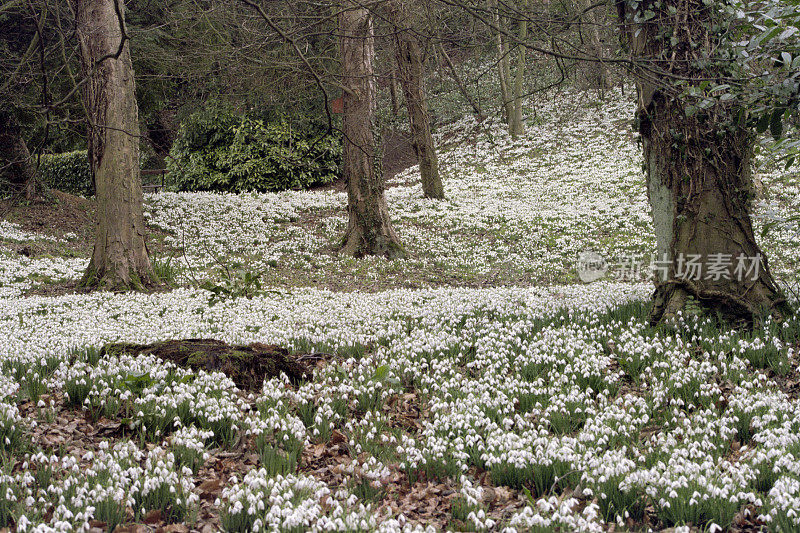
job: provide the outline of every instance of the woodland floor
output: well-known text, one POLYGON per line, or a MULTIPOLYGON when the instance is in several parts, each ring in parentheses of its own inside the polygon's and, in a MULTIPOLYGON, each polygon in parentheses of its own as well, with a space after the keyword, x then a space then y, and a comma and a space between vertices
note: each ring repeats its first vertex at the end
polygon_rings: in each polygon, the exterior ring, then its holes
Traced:
MULTIPOLYGON (((269 530, 408 531, 418 530, 489 531, 725 531, 797 530, 800 499, 800 319, 751 331, 734 330, 693 309, 672 329, 650 327, 646 318, 652 285, 646 278, 618 279, 614 257, 652 254, 654 244, 638 148, 623 117, 632 117, 633 101, 616 91, 601 103, 589 94, 568 91, 530 103, 524 138, 511 140, 500 124, 464 117, 436 133, 447 198, 440 202, 423 199, 407 139, 386 139, 387 204, 408 256, 399 260, 346 258, 336 253, 346 222, 344 186, 270 194, 155 193, 144 196, 154 266, 171 285, 151 294, 75 293, 74 287, 86 266, 92 243, 92 201, 54 192, 55 202, 0 208, 0 492, 0 530, 80 530, 149 533, 269 530), (211 339, 237 346, 272 346, 314 374, 304 379, 236 374, 227 365, 242 353, 202 368, 186 368, 181 357, 102 352, 109 343, 149 344, 178 339, 211 339), (610 260, 606 277, 589 285, 578 282, 575 265, 579 253, 590 248, 610 260)), ((758 171, 766 189, 754 212, 759 236, 769 221, 779 221, 760 237, 776 275, 789 290, 796 288, 800 239, 790 217, 800 209, 800 175, 760 160, 758 171)))

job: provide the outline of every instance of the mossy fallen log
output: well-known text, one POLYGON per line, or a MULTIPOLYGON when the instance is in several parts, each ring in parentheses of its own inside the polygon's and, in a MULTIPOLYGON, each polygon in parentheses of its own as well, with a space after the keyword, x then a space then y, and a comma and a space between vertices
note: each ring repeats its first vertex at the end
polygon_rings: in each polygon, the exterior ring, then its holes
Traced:
POLYGON ((307 368, 285 349, 279 346, 254 343, 247 345, 230 345, 216 339, 182 339, 157 342, 150 344, 114 343, 105 345, 102 350, 103 355, 116 355, 123 354, 138 355, 149 354, 191 370, 221 371, 233 380, 240 389, 251 391, 260 390, 264 379, 268 379, 284 373, 295 384, 312 377, 311 370, 307 368))

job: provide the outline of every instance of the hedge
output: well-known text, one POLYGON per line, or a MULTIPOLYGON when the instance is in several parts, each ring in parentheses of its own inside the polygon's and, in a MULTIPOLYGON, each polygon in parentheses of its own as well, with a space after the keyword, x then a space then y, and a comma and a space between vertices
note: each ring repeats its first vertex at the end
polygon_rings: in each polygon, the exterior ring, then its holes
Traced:
POLYGON ((233 192, 252 191, 278 191, 293 188, 307 188, 314 185, 330 183, 339 176, 339 163, 341 156, 341 145, 337 137, 325 134, 324 128, 308 126, 301 131, 286 120, 279 118, 267 121, 220 108, 211 108, 194 113, 182 124, 167 163, 167 183, 181 190, 233 192))
POLYGON ((86 150, 77 150, 77 151, 55 154, 45 154, 41 156, 39 171, 42 181, 51 188, 81 196, 90 196, 94 193, 92 185, 90 169, 86 150))

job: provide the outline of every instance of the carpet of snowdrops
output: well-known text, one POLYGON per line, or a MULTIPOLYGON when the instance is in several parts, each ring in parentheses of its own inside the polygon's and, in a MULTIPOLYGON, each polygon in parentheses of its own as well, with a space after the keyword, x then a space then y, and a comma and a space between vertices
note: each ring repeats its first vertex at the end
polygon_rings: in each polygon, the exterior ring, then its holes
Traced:
MULTIPOLYGON (((744 522, 783 532, 800 530, 800 409, 798 380, 798 319, 750 333, 718 328, 710 317, 686 315, 673 330, 649 327, 645 315, 651 284, 606 279, 590 284, 577 284, 574 266, 579 252, 590 248, 609 258, 622 254, 650 254, 654 245, 637 146, 629 126, 634 104, 616 91, 601 105, 591 95, 567 92, 538 103, 524 137, 513 142, 496 124, 478 128, 470 117, 449 126, 438 138, 448 200, 423 200, 415 167, 395 176, 386 193, 392 217, 408 256, 399 260, 341 258, 334 252, 346 225, 344 193, 331 190, 269 194, 158 193, 146 196, 147 223, 167 235, 164 245, 174 250, 177 289, 153 294, 24 295, 37 284, 80 278, 86 259, 23 256, 4 249, 2 244, 72 237, 27 233, 9 222, 0 222, 0 523, 20 531, 84 531, 136 521, 158 508, 164 520, 192 524, 199 502, 196 476, 212 451, 252 443, 260 462, 243 476, 229 479, 213 504, 226 531, 411 531, 435 528, 386 504, 394 485, 440 480, 452 487, 440 529, 508 531, 587 531, 673 527, 722 531, 744 522), (265 382, 261 393, 244 394, 223 374, 194 373, 148 356, 99 356, 104 343, 203 337, 241 344, 259 342, 282 345, 304 354, 334 354, 309 382, 295 386, 279 378, 265 382), (55 403, 123 424, 123 433, 79 454, 64 448, 31 446, 29 434, 53 419, 55 403), (342 467, 345 483, 330 487, 302 464, 303 450, 329 442, 343 435, 350 457, 342 467), (251 297, 212 297, 193 282, 228 275, 231 270, 258 272, 264 286, 251 297), (412 398, 421 413, 416 425, 398 425, 391 407, 401 398, 412 398), (495 496, 500 486, 523 504, 503 507, 495 496)), ((770 223, 765 245, 777 273, 786 278, 797 268, 798 232, 789 220, 800 202, 797 173, 761 170, 767 191, 757 210, 757 226, 770 223)))

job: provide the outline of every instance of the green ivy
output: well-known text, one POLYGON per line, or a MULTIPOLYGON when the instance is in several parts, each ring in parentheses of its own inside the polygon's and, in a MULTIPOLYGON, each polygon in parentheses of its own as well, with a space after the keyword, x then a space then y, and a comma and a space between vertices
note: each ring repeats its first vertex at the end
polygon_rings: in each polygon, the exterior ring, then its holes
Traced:
POLYGON ((225 109, 211 108, 194 113, 182 124, 167 163, 169 183, 181 190, 233 192, 250 191, 277 191, 330 183, 338 177, 341 145, 337 138, 313 127, 299 130, 286 120, 280 118, 268 122, 246 115, 242 116, 225 109))

